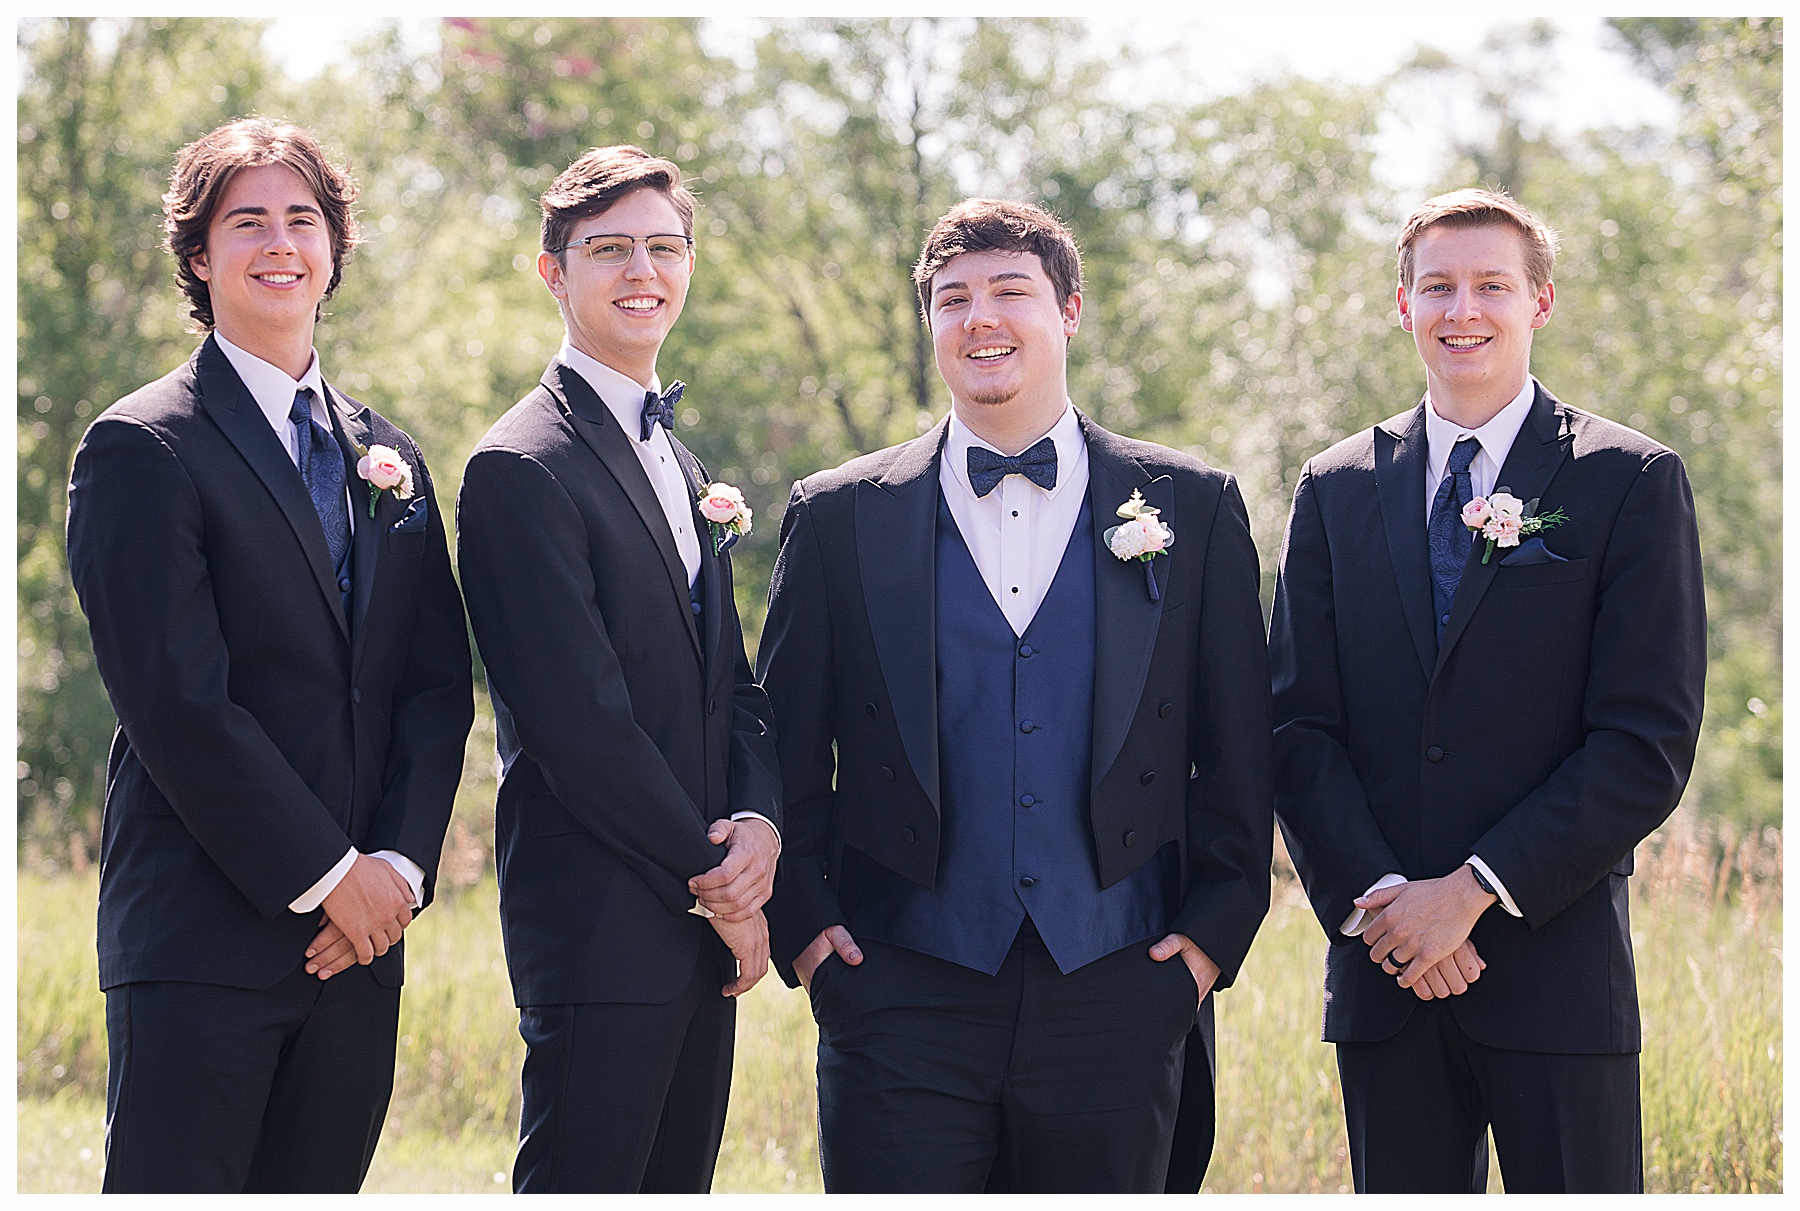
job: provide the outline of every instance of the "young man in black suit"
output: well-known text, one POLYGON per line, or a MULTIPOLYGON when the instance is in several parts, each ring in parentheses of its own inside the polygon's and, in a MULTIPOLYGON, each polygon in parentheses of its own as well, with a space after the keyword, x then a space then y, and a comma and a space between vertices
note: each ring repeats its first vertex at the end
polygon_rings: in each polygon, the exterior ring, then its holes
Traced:
POLYGON ((726 548, 750 521, 733 489, 715 484, 671 431, 682 384, 662 390, 656 356, 683 307, 693 267, 693 201, 675 165, 631 146, 590 149, 545 192, 539 272, 561 308, 567 338, 538 385, 476 444, 459 497, 460 567, 498 721, 502 773, 496 823, 503 937, 527 1051, 515 1191, 706 1192, 720 1142, 730 1081, 735 1001, 766 971, 768 946, 763 914, 779 850, 779 791, 767 702, 747 666, 726 548))
POLYGON ((928 435, 801 480, 790 497, 759 664, 776 715, 790 847, 769 920, 782 978, 808 987, 818 1025, 822 1165, 828 1191, 1163 1191, 1177 1116, 1210 1119, 1211 990, 1231 984, 1267 906, 1272 822, 1265 652, 1256 557, 1242 500, 1231 477, 1170 449, 1119 437, 1077 412, 1067 396, 1066 353, 1081 317, 1080 258, 1066 227, 1036 206, 971 198, 950 210, 930 232, 913 276, 952 410, 928 435), (1199 1074, 1183 1091, 1184 1060, 1199 1074))
POLYGON ((1691 769, 1701 716, 1706 640, 1701 567, 1691 492, 1678 456, 1647 437, 1559 401, 1529 374, 1531 336, 1552 314, 1555 234, 1507 196, 1469 188, 1431 199, 1411 215, 1400 239, 1398 307, 1426 369, 1427 395, 1419 405, 1314 457, 1302 471, 1283 548, 1272 627, 1278 819, 1328 938, 1324 1037, 1338 1046, 1353 1171, 1358 1190, 1479 1192, 1485 1188, 1490 1124, 1508 1192, 1642 1190, 1637 1060, 1640 1036, 1627 905, 1633 848, 1673 811, 1691 769))
POLYGON ((73 464, 67 531, 71 574, 91 627, 97 664, 120 722, 109 759, 102 843, 98 941, 109 1041, 106 1191, 357 1191, 373 1154, 391 1089, 401 976, 401 932, 430 896, 473 714, 467 634, 429 473, 407 435, 325 383, 312 342, 314 322, 356 238, 353 183, 302 129, 253 117, 228 124, 181 150, 165 202, 167 239, 196 323, 211 334, 186 364, 111 406, 89 428, 73 464))

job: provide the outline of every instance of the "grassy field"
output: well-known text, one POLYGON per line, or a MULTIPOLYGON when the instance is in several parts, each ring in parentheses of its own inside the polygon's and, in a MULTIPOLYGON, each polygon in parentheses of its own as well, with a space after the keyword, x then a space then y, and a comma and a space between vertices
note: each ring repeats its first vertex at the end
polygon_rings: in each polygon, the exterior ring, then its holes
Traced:
MULTIPOLYGON (((1780 1191, 1782 1108, 1780 833, 1741 838, 1692 827, 1684 817, 1641 847, 1633 892, 1634 929, 1646 1043, 1642 1066, 1646 1181, 1651 1191, 1780 1191)), ((384 1192, 507 1192, 518 1110, 517 1075, 522 1053, 501 956, 491 874, 448 893, 411 928, 394 1099, 366 1189, 384 1192)), ((1236 987, 1219 998, 1219 1133, 1206 1189, 1221 1192, 1336 1192, 1350 1184, 1333 1053, 1317 1040, 1323 941, 1291 878, 1277 878, 1275 904, 1236 987)), ((94 877, 19 873, 18 1178, 20 1192, 97 1191, 102 1158, 105 1037, 93 948, 94 877)), ((735 1081, 715 1189, 730 1192, 819 1191, 812 1070, 815 1035, 804 996, 770 976, 740 1006, 735 1081)))

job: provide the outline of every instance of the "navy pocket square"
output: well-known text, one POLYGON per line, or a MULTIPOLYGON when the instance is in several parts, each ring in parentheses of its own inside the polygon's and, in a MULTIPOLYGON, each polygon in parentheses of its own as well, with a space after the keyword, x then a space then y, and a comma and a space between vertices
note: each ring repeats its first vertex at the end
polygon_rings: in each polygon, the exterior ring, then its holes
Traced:
POLYGON ((1533 536, 1522 542, 1516 549, 1501 560, 1501 566, 1526 566, 1567 562, 1566 558, 1556 554, 1547 547, 1541 537, 1533 536))
POLYGON ((405 512, 390 528, 389 533, 410 533, 425 530, 429 512, 426 500, 422 496, 414 499, 405 512))

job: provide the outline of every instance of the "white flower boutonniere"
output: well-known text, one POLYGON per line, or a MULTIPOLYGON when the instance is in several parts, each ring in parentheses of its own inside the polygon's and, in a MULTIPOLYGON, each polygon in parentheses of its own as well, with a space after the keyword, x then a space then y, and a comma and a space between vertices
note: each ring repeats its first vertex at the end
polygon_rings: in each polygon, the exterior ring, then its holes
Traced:
POLYGON ((399 501, 409 499, 414 495, 413 475, 411 467, 394 448, 377 444, 362 452, 357 467, 358 476, 369 484, 369 518, 374 517, 381 491, 391 490, 399 501))
POLYGON ((1172 527, 1160 521, 1158 509, 1148 505, 1138 490, 1134 489, 1129 499, 1117 509, 1117 515, 1126 520, 1121 524, 1108 528, 1103 536, 1108 549, 1122 561, 1138 560, 1144 563, 1149 596, 1152 601, 1160 601, 1160 596, 1155 580, 1152 561, 1172 547, 1176 538, 1172 527))
POLYGON ((701 493, 697 502, 698 512, 706 521, 714 543, 715 554, 722 553, 741 536, 747 536, 752 530, 753 512, 739 489, 723 482, 715 482, 707 486, 701 493))
POLYGON ((1503 486, 1487 498, 1476 497, 1465 506, 1461 515, 1464 525, 1488 541, 1481 562, 1487 564, 1496 546, 1507 548, 1518 546, 1522 539, 1561 525, 1567 518, 1561 507, 1548 514, 1537 514, 1539 498, 1523 503, 1503 486))

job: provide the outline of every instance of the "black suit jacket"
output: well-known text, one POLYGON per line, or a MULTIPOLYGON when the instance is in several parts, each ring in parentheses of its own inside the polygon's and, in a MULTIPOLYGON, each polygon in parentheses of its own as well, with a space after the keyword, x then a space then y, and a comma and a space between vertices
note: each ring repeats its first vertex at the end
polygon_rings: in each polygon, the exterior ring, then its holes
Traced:
MULTIPOLYGON (((707 921, 686 911, 695 903, 686 881, 718 864, 724 853, 704 836, 710 821, 749 809, 780 823, 777 766, 766 698, 752 677, 732 596, 730 555, 715 552, 704 522, 694 515, 702 549, 703 626, 694 624, 686 575, 662 508, 625 432, 581 375, 554 360, 538 385, 479 441, 466 468, 458 506, 459 559, 474 629, 496 705, 505 768, 499 791, 496 823, 502 928, 515 995, 520 1006, 609 1001, 663 1003, 681 993, 706 947, 727 973, 730 956, 707 921)), ((673 442, 694 498, 708 479, 697 459, 673 442)))
MULTIPOLYGON (((352 602, 346 617, 317 515, 293 461, 217 344, 210 337, 185 365, 111 406, 90 427, 74 460, 67 519, 71 575, 91 627, 96 661, 119 721, 109 759, 102 843, 98 938, 101 987, 146 980, 181 980, 253 988, 270 986, 301 964, 320 917, 287 909, 354 845, 362 852, 396 849, 423 867, 428 902, 473 712, 467 633, 429 474, 411 439, 380 416, 326 387, 339 443, 390 445, 415 469, 414 501, 384 491, 371 520, 351 451, 344 452, 354 509, 352 602)), ((396 946, 372 965, 376 978, 392 986, 402 979, 401 949, 396 946)))
MULTIPOLYGON (((1096 545, 1096 671, 1092 735, 1092 838, 1102 886, 1112 886, 1171 840, 1180 846, 1183 900, 1170 929, 1187 934, 1223 968, 1219 987, 1231 984, 1268 906, 1272 826, 1265 644, 1257 596, 1258 568, 1244 507, 1232 478, 1169 449, 1116 436, 1084 418, 1096 545), (1103 530, 1136 488, 1178 535, 1168 554, 1153 561, 1162 600, 1150 600, 1141 562, 1122 563, 1104 548, 1103 530)), ((781 880, 769 909, 773 954, 784 980, 794 985, 793 958, 827 926, 844 922, 831 883, 846 845, 925 887, 935 880, 940 829, 935 629, 935 539, 944 423, 920 438, 801 480, 790 496, 759 658, 760 672, 775 709, 788 825, 781 880)))
POLYGON ((1496 872, 1524 914, 1522 921, 1494 906, 1478 922, 1471 938, 1488 965, 1479 981, 1449 1004, 1469 1036, 1489 1046, 1549 1052, 1623 1053, 1641 1044, 1625 888, 1634 846, 1673 811, 1691 768, 1702 705, 1706 638, 1701 567, 1691 492, 1678 456, 1640 434, 1562 403, 1540 387, 1496 484, 1569 519, 1540 537, 1558 561, 1534 561, 1475 539, 1440 646, 1433 627, 1425 520, 1426 431, 1422 404, 1309 460, 1298 484, 1281 561, 1271 633, 1276 733, 1278 818, 1330 945, 1327 962, 1325 1036, 1330 1042, 1386 1039, 1406 1021, 1417 999, 1369 961, 1366 946, 1338 932, 1355 898, 1390 870, 1412 878, 1446 876, 1475 852, 1496 872))

